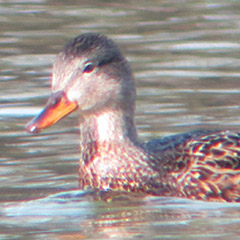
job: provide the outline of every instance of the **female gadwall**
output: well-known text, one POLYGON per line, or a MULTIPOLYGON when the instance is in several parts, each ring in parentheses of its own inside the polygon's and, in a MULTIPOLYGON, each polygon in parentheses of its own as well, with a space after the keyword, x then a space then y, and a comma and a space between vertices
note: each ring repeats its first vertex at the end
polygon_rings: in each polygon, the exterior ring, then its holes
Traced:
POLYGON ((88 33, 81 35, 70 41, 58 56, 54 65, 52 80, 52 93, 44 110, 26 126, 29 133, 37 133, 55 123, 77 109, 80 116, 80 154, 79 181, 81 189, 87 189, 111 192, 125 192, 141 193, 162 196, 171 196, 210 201, 219 201, 240 202, 240 134, 235 132, 216 130, 199 130, 153 140, 142 144, 137 138, 136 128, 134 122, 135 100, 135 82, 128 62, 121 53, 119 49, 112 40, 97 33, 88 33))

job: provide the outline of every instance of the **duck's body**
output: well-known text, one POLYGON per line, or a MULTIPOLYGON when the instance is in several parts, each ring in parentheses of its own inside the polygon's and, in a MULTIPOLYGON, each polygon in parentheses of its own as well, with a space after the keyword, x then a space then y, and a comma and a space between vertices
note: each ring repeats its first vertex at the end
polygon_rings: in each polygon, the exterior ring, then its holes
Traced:
POLYGON ((54 68, 52 89, 53 93, 45 109, 38 117, 28 124, 27 128, 29 132, 37 132, 49 126, 78 108, 80 116, 80 165, 79 169, 80 189, 142 193, 161 196, 172 196, 211 201, 225 201, 236 202, 240 201, 240 134, 228 131, 208 130, 201 130, 154 140, 147 143, 142 143, 138 140, 134 120, 135 98, 135 85, 131 70, 128 63, 112 40, 101 35, 92 33, 81 35, 70 42, 60 54, 57 59, 54 68))

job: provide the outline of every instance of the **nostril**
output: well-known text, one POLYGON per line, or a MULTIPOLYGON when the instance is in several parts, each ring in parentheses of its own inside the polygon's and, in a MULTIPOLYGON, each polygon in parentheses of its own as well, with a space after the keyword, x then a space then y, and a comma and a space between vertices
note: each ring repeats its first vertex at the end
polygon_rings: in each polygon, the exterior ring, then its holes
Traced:
POLYGON ((51 99, 51 105, 54 107, 58 105, 61 100, 62 99, 58 97, 58 98, 51 99))
POLYGON ((50 98, 48 102, 48 104, 52 106, 53 107, 55 107, 61 102, 64 95, 64 92, 63 91, 60 91, 53 93, 50 98))

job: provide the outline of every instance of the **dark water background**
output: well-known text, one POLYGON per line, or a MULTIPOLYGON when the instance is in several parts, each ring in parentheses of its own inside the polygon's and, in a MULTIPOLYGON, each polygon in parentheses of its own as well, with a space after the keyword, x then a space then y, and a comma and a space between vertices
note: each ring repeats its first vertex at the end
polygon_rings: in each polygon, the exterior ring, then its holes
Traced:
POLYGON ((116 41, 129 60, 135 73, 138 90, 136 121, 140 137, 146 139, 192 130, 198 128, 219 128, 240 130, 240 111, 239 107, 240 81, 240 57, 240 2, 236 0, 225 1, 221 0, 196 1, 184 0, 92 1, 63 1, 39 0, 31 1, 0 1, 0 164, 0 239, 149 239, 240 239, 240 206, 236 204, 205 203, 171 198, 148 198, 140 202, 131 202, 125 201, 113 203, 94 202, 78 190, 78 145, 77 116, 73 114, 42 134, 34 136, 27 134, 24 129, 26 122, 40 111, 50 93, 50 82, 51 66, 55 56, 67 41, 81 33, 95 31, 108 35, 116 41))

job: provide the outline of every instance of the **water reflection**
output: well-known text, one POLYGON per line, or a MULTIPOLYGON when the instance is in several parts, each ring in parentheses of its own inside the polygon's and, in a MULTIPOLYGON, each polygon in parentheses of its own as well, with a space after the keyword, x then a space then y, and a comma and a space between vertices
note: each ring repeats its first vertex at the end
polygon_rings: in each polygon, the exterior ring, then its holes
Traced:
POLYGON ((3 210, 6 216, 4 221, 7 225, 20 228, 22 232, 34 231, 37 236, 42 237, 47 235, 47 239, 84 239, 88 238, 93 239, 138 239, 143 238, 147 239, 168 238, 168 237, 181 239, 204 238, 213 235, 226 237, 234 231, 238 232, 239 216, 239 208, 237 204, 206 203, 187 200, 163 198, 150 198, 134 201, 124 200, 107 203, 100 201, 91 201, 91 195, 78 191, 64 192, 40 199, 22 203, 9 203, 5 205, 3 210))

